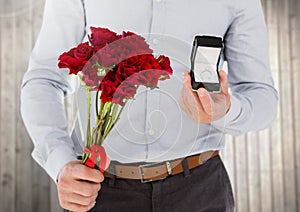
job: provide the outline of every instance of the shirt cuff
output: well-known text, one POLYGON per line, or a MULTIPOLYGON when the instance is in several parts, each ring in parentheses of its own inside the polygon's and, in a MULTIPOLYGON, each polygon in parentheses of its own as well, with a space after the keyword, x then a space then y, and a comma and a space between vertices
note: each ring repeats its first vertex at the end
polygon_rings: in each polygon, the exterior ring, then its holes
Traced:
POLYGON ((228 111, 225 116, 220 119, 217 120, 212 123, 212 126, 223 132, 225 132, 227 127, 235 121, 240 115, 242 107, 241 104, 240 100, 236 98, 236 97, 232 95, 230 100, 231 102, 230 107, 228 111))
POLYGON ((56 148, 55 149, 49 156, 45 164, 45 169, 50 176, 54 181, 56 184, 57 182, 58 176, 63 167, 69 162, 77 160, 76 156, 73 149, 69 146, 60 146, 56 148))

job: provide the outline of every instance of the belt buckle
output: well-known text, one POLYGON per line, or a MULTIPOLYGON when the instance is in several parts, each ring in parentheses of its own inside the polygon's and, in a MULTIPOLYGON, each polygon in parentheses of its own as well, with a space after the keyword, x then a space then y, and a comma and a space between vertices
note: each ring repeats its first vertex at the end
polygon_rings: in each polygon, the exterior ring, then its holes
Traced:
POLYGON ((154 180, 153 179, 149 179, 149 180, 144 179, 144 173, 143 168, 145 167, 149 167, 154 165, 152 164, 159 164, 161 163, 156 163, 141 165, 138 166, 138 168, 140 176, 141 183, 153 182, 154 181, 162 180, 166 178, 170 175, 172 174, 172 170, 171 165, 169 161, 167 161, 163 163, 167 164, 166 165, 167 170, 168 174, 166 177, 159 178, 154 180))

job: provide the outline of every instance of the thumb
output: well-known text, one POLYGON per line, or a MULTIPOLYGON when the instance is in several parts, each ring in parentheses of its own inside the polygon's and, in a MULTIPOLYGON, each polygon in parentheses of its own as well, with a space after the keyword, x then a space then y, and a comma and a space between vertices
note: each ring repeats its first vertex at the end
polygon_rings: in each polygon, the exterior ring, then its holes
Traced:
POLYGON ((219 72, 221 87, 221 92, 222 92, 226 95, 228 95, 229 91, 228 90, 228 83, 227 76, 226 72, 222 70, 222 71, 219 72))
POLYGON ((188 90, 192 90, 191 84, 191 80, 190 73, 187 71, 186 70, 183 74, 183 83, 184 87, 188 89, 188 90))

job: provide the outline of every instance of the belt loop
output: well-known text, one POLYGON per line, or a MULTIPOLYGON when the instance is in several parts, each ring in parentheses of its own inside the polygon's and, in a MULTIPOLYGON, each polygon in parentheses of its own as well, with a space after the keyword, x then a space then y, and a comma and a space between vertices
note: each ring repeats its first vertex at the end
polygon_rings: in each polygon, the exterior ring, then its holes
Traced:
POLYGON ((112 163, 111 163, 108 168, 108 172, 110 176, 109 179, 109 185, 110 187, 114 187, 115 185, 115 178, 116 180, 115 171, 115 165, 112 163))
POLYGON ((190 171, 188 165, 187 159, 185 158, 182 159, 182 164, 184 172, 184 176, 186 177, 190 177, 191 176, 190 171))

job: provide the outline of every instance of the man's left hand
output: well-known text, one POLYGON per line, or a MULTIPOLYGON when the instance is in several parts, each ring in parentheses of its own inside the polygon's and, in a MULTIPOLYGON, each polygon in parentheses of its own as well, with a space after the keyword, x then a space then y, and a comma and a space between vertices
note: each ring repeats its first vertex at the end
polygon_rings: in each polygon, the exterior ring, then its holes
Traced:
POLYGON ((183 86, 180 97, 180 105, 183 111, 184 111, 194 120, 199 123, 210 123, 223 117, 229 109, 230 105, 230 95, 228 91, 228 87, 227 76, 223 70, 219 72, 220 79, 221 89, 220 93, 210 93, 204 88, 200 88, 196 91, 193 91, 191 85, 191 79, 189 71, 185 71, 183 75, 183 86))

